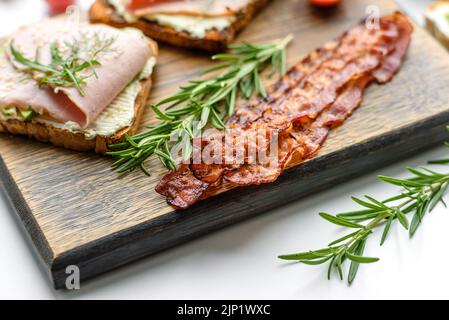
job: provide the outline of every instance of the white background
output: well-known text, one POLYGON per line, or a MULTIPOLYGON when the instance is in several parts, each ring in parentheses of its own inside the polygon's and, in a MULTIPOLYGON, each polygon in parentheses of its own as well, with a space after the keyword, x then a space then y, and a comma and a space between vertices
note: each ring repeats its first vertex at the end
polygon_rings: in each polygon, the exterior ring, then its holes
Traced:
MULTIPOLYGON (((18 221, 0 192, 0 298, 43 299, 83 298, 88 299, 106 298, 179 299, 312 299, 449 298, 449 281, 447 245, 449 241, 449 211, 440 206, 426 218, 415 236, 410 240, 407 233, 395 224, 388 240, 383 247, 379 247, 379 231, 373 236, 366 249, 366 255, 381 257, 380 261, 374 264, 361 266, 357 279, 351 287, 336 279, 326 280, 324 267, 316 267, 287 263, 277 260, 277 254, 314 249, 323 246, 341 234, 341 230, 319 218, 318 213, 322 211, 333 213, 352 210, 356 207, 348 200, 351 195, 361 196, 367 194, 381 198, 394 192, 394 188, 376 181, 377 174, 405 177, 403 167, 424 165, 426 160, 449 156, 449 149, 440 147, 333 188, 245 222, 125 267, 82 285, 82 290, 75 292, 57 292, 52 289, 18 221)), ((6 34, 20 24, 39 19, 46 13, 43 2, 35 0, 0 0, 0 35, 6 34)), ((403 0, 411 14, 420 15, 417 9, 425 7, 426 0, 403 0)), ((83 1, 83 5, 87 5, 90 1, 83 1)))

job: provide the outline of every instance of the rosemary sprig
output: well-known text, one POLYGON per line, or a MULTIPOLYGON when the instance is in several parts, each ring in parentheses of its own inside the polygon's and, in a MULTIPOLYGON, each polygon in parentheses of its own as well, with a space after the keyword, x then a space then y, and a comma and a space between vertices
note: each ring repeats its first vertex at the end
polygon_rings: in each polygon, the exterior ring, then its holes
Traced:
POLYGON ((38 62, 39 50, 36 51, 34 60, 28 59, 19 51, 14 46, 13 41, 11 41, 10 46, 11 53, 16 61, 26 67, 25 72, 29 72, 38 81, 39 85, 47 85, 54 88, 59 87, 75 87, 82 96, 86 95, 81 85, 85 85, 85 80, 93 76, 97 77, 95 71, 95 67, 101 65, 98 59, 99 55, 110 50, 115 38, 108 38, 100 39, 100 35, 95 34, 92 39, 88 39, 86 35, 81 35, 80 39, 72 41, 72 43, 66 42, 65 45, 68 49, 68 54, 63 55, 56 41, 51 43, 50 47, 51 61, 48 65, 38 62))
MULTIPOLYGON (((411 237, 415 233, 426 213, 431 212, 440 201, 446 206, 443 198, 449 187, 449 173, 438 173, 425 167, 415 168, 408 167, 407 170, 413 175, 408 179, 400 179, 384 176, 378 177, 381 181, 401 187, 402 193, 381 201, 377 200, 373 197, 367 196, 363 199, 352 197, 352 200, 361 206, 360 210, 332 215, 325 213, 320 213, 321 217, 333 224, 355 230, 348 234, 329 243, 327 247, 322 249, 292 254, 280 255, 280 259, 297 261, 310 265, 319 265, 328 262, 327 276, 330 280, 332 271, 336 269, 341 280, 343 277, 343 266, 347 260, 350 264, 347 277, 349 284, 353 282, 360 264, 378 262, 378 258, 364 256, 365 243, 372 234, 372 230, 383 225, 383 231, 380 241, 381 246, 387 238, 391 226, 394 221, 399 221, 403 228, 407 230, 411 237)), ((449 159, 433 161, 429 163, 449 163, 449 159)))
POLYGON ((208 79, 191 81, 172 96, 156 104, 151 107, 160 121, 156 126, 150 127, 148 131, 127 138, 124 142, 108 146, 114 151, 107 153, 118 160, 112 165, 117 168, 117 172, 123 172, 139 167, 146 173, 143 163, 149 156, 157 155, 165 167, 175 169, 176 163, 172 156, 173 151, 180 149, 184 150, 183 159, 189 159, 192 153, 191 140, 200 133, 203 128, 210 125, 220 130, 225 129, 224 119, 233 114, 238 97, 250 98, 254 93, 266 98, 266 92, 260 77, 261 72, 271 65, 271 75, 278 71, 281 75, 285 73, 286 67, 286 54, 285 49, 293 37, 289 36, 279 42, 271 44, 255 45, 246 43, 242 44, 234 44, 229 46, 230 52, 216 55, 211 58, 222 63, 205 70, 204 74, 221 71, 219 75, 208 79), (160 106, 167 106, 163 112, 160 106), (170 141, 174 136, 176 141, 170 141))

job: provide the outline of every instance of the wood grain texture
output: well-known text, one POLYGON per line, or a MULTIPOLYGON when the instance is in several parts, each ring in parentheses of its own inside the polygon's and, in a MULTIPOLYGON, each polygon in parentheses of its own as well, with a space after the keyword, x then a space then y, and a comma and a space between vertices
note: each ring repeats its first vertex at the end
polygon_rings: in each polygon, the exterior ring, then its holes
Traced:
MULTIPOLYGON (((81 277, 86 279, 129 262, 247 218, 335 184, 367 170, 376 168, 438 143, 447 137, 443 125, 449 122, 449 57, 444 49, 422 29, 416 27, 407 58, 401 70, 391 83, 381 86, 373 85, 367 89, 363 104, 344 125, 334 130, 317 156, 301 165, 289 170, 274 184, 239 189, 221 194, 196 205, 187 211, 174 212, 154 190, 155 185, 166 171, 155 159, 146 164, 154 174, 149 178, 137 171, 119 176, 110 169, 111 159, 90 153, 77 153, 17 137, 0 135, 0 153, 4 163, 0 165, 1 184, 7 192, 49 269, 57 289, 64 285, 66 265, 77 264, 81 269, 81 277)), ((289 65, 295 63, 305 54, 341 33, 365 15, 365 9, 373 1, 365 0, 344 1, 344 5, 334 10, 316 11, 301 0, 278 0, 270 4, 241 35, 238 39, 254 42, 265 42, 294 33, 295 39, 289 49, 289 65)), ((210 63, 207 56, 192 52, 161 46, 159 61, 155 75, 151 103, 177 91, 179 85, 199 75, 200 71, 210 63)), ((388 14, 397 8, 391 0, 375 1, 383 13, 388 14)), ((153 115, 147 111, 143 124, 154 122, 153 115)))

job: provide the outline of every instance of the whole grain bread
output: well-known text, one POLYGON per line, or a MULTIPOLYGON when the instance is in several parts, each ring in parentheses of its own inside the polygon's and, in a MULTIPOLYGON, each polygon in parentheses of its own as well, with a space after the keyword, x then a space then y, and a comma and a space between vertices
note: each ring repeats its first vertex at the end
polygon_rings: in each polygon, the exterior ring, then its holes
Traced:
POLYGON ((159 25, 158 23, 142 19, 134 23, 129 23, 122 18, 105 0, 97 0, 90 9, 89 14, 91 22, 108 24, 118 28, 129 27, 134 27, 140 29, 148 36, 157 41, 159 41, 180 47, 204 50, 210 52, 216 52, 225 50, 228 44, 234 40, 238 32, 248 25, 255 15, 265 7, 271 0, 254 0, 249 3, 247 7, 236 13, 236 18, 234 23, 228 28, 221 31, 213 30, 208 30, 205 37, 201 39, 195 38, 191 36, 186 32, 178 32, 173 28, 159 25))
MULTIPOLYGON (((108 145, 114 143, 121 142, 126 134, 133 134, 137 131, 151 90, 152 84, 151 76, 146 79, 140 80, 141 88, 136 98, 134 110, 134 117, 130 126, 121 129, 117 132, 110 136, 98 136, 93 139, 87 139, 84 133, 80 132, 75 132, 55 127, 47 124, 32 122, 28 122, 12 119, 4 120, 0 119, 0 132, 18 135, 24 135, 42 142, 47 142, 56 146, 78 151, 94 151, 98 153, 104 153, 108 151, 108 145)), ((148 44, 151 48, 155 58, 157 56, 158 48, 156 43, 152 40, 148 40, 148 44)))

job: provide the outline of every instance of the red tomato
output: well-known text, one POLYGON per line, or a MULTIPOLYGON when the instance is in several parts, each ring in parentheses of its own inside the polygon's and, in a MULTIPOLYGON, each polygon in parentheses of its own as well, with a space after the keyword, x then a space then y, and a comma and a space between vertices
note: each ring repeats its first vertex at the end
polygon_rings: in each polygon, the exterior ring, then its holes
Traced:
POLYGON ((77 2, 74 0, 47 0, 48 6, 49 4, 50 12, 53 14, 64 13, 68 6, 73 5, 77 2))
POLYGON ((309 0, 312 5, 319 7, 330 7, 335 6, 341 3, 341 0, 309 0))
POLYGON ((128 9, 133 10, 135 10, 147 7, 153 5, 166 2, 178 1, 180 0, 131 0, 130 5, 129 3, 128 9))

